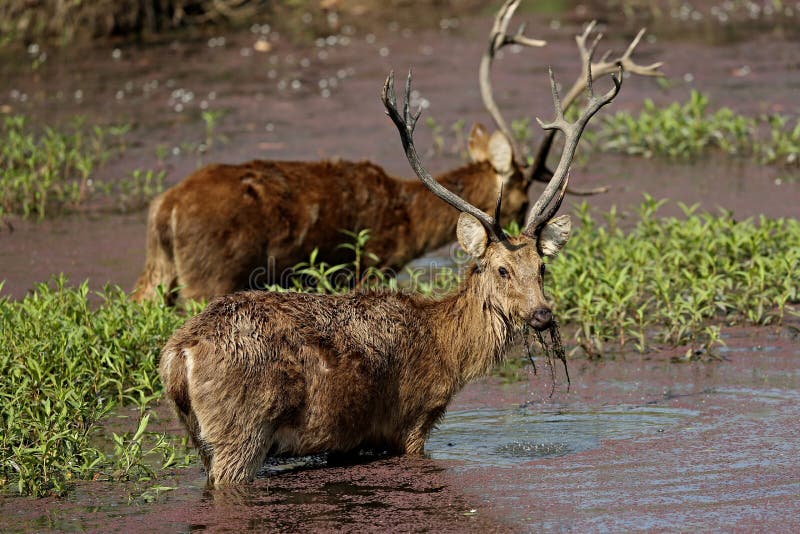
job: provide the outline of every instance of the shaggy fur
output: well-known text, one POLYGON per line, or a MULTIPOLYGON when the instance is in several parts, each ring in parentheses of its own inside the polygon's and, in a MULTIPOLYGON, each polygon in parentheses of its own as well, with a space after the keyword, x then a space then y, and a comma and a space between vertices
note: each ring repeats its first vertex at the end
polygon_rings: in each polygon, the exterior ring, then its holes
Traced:
MULTIPOLYGON (((251 481, 266 455, 281 454, 301 455, 325 452, 345 453, 367 447, 403 454, 421 454, 429 432, 444 413, 451 399, 467 382, 486 374, 502 357, 514 333, 526 323, 547 329, 551 312, 544 296, 542 262, 533 239, 521 236, 504 243, 492 243, 482 249, 476 263, 458 291, 437 301, 408 293, 356 292, 339 296, 266 292, 242 292, 219 298, 175 332, 162 351, 160 370, 166 393, 199 450, 212 486, 251 481)), ((566 240, 565 236, 548 250, 559 250, 566 240)))
MULTIPOLYGON (((349 250, 337 248, 344 238, 340 230, 371 229, 371 239, 367 248, 381 259, 383 267, 399 269, 414 258, 451 241, 459 214, 428 192, 418 180, 402 180, 386 174, 382 168, 368 162, 331 161, 315 162, 255 161, 239 165, 211 165, 197 171, 150 202, 147 229, 147 254, 145 267, 134 289, 134 300, 152 299, 159 283, 171 290, 180 286, 180 298, 205 299, 252 287, 254 280, 262 284, 281 283, 280 275, 308 257, 318 247, 320 259, 332 264, 343 263, 353 257, 349 250)), ((520 220, 527 209, 527 185, 513 163, 510 144, 498 131, 490 137, 482 126, 476 125, 470 134, 469 145, 472 163, 441 175, 438 181, 480 209, 492 212, 501 182, 504 186, 504 218, 520 220)))

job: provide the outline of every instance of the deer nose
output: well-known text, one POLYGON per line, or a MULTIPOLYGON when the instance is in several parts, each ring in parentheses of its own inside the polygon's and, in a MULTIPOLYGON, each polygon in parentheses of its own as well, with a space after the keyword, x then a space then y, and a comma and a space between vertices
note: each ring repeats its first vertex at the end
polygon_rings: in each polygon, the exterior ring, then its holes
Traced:
POLYGON ((552 319, 552 313, 550 309, 545 307, 534 310, 532 318, 530 322, 531 326, 541 331, 547 329, 551 325, 552 319))

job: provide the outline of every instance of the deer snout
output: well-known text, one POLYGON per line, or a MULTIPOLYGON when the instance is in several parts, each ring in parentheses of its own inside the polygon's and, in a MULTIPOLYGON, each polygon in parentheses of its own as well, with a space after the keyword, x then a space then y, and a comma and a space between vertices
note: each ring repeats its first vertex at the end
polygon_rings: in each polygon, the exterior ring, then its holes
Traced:
POLYGON ((534 311, 530 321, 531 326, 540 331, 544 330, 550 327, 552 320, 552 313, 550 309, 545 307, 542 307, 535 310, 534 311))

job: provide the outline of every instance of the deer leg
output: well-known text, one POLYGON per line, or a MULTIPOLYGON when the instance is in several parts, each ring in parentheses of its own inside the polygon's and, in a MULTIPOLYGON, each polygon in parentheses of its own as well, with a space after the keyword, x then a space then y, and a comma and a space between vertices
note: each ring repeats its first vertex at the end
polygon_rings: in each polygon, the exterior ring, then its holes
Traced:
MULTIPOLYGON (((157 286, 163 285, 166 291, 171 292, 175 287, 177 279, 177 274, 172 255, 172 231, 168 223, 168 213, 162 213, 161 209, 164 198, 164 193, 152 199, 148 212, 146 254, 145 268, 137 281, 133 292, 131 296, 132 300, 139 302, 155 298, 157 286)), ((171 295, 167 295, 167 299, 171 305, 171 295)))
POLYGON ((210 470, 208 472, 209 484, 216 486, 234 484, 252 481, 263 463, 271 443, 271 432, 265 425, 257 430, 232 441, 222 444, 213 444, 213 453, 210 470))
POLYGON ((404 451, 406 455, 420 456, 424 454, 424 445, 432 429, 445 413, 446 407, 442 407, 434 410, 426 416, 415 426, 411 430, 405 437, 404 444, 404 451))

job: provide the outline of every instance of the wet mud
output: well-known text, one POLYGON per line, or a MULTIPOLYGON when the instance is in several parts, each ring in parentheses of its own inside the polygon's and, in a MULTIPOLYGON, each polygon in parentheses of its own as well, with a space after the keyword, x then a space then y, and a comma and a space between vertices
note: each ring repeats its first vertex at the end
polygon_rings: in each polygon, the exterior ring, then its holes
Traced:
MULTIPOLYGON (((478 97, 477 68, 491 24, 491 15, 474 10, 441 17, 438 24, 413 25, 414 16, 378 17, 370 24, 337 24, 325 39, 296 44, 261 27, 205 37, 178 36, 151 44, 113 43, 90 50, 50 50, 46 61, 34 69, 29 51, 6 52, 0 65, 0 111, 27 114, 35 124, 53 125, 81 114, 98 124, 130 124, 132 128, 124 153, 111 159, 96 176, 105 182, 119 179, 138 169, 168 169, 167 184, 175 183, 200 165, 215 161, 239 163, 253 158, 310 160, 327 158, 370 159, 398 176, 412 177, 396 135, 377 98, 387 71, 414 69, 418 101, 425 103, 424 118, 432 118, 444 128, 445 152, 424 157, 431 171, 441 171, 462 163, 452 152, 455 137, 449 129, 456 121, 491 123, 478 97), (224 111, 208 143, 201 112, 224 111), (266 38, 271 51, 260 53, 255 44, 266 38)), ((545 49, 505 50, 492 69, 496 98, 506 118, 552 116, 546 69, 550 64, 563 85, 575 78, 580 67, 573 37, 583 22, 597 16, 605 26, 601 49, 623 49, 642 23, 649 22, 652 30, 636 51, 636 60, 644 64, 661 59, 672 85, 662 90, 654 80, 630 76, 609 111, 639 108, 644 97, 663 103, 685 99, 693 87, 709 94, 713 105, 726 105, 748 115, 769 112, 797 113, 800 71, 797 67, 797 35, 781 26, 739 24, 732 35, 730 25, 686 26, 685 34, 676 33, 676 23, 630 21, 590 2, 587 7, 566 3, 554 12, 521 11, 517 18, 528 23, 527 33, 549 40, 545 49)), ((598 210, 617 204, 623 210, 639 203, 643 194, 700 204, 706 209, 729 208, 739 218, 757 215, 798 216, 800 184, 787 179, 784 168, 763 167, 743 159, 710 156, 688 165, 597 153, 571 173, 577 187, 608 185, 609 193, 589 199, 598 210)), ((65 272, 75 284, 87 278, 95 288, 109 281, 130 289, 144 262, 145 212, 117 216, 102 209, 93 215, 74 215, 40 223, 11 220, 17 231, 0 230, 0 279, 6 280, 2 293, 17 298, 54 272, 65 272)), ((417 134, 418 147, 432 147, 431 129, 421 124, 417 134)))
MULTIPOLYGON (((800 446, 796 438, 800 406, 800 373, 796 364, 800 351, 796 329, 726 329, 720 361, 676 364, 670 351, 595 362, 572 361, 572 386, 567 393, 562 376, 552 397, 548 373, 529 374, 529 380, 506 385, 493 378, 469 385, 457 398, 427 444, 427 458, 363 457, 358 461, 326 462, 324 458, 277 459, 269 461, 254 485, 207 491, 199 466, 180 470, 158 484, 178 487, 148 504, 129 499, 130 487, 100 482, 79 484, 66 499, 29 499, 5 497, 0 500, 3 531, 298 531, 552 531, 729 530, 789 532, 800 529, 800 468, 797 464, 800 446)), ((165 431, 176 432, 175 422, 161 407, 159 417, 165 431)))

